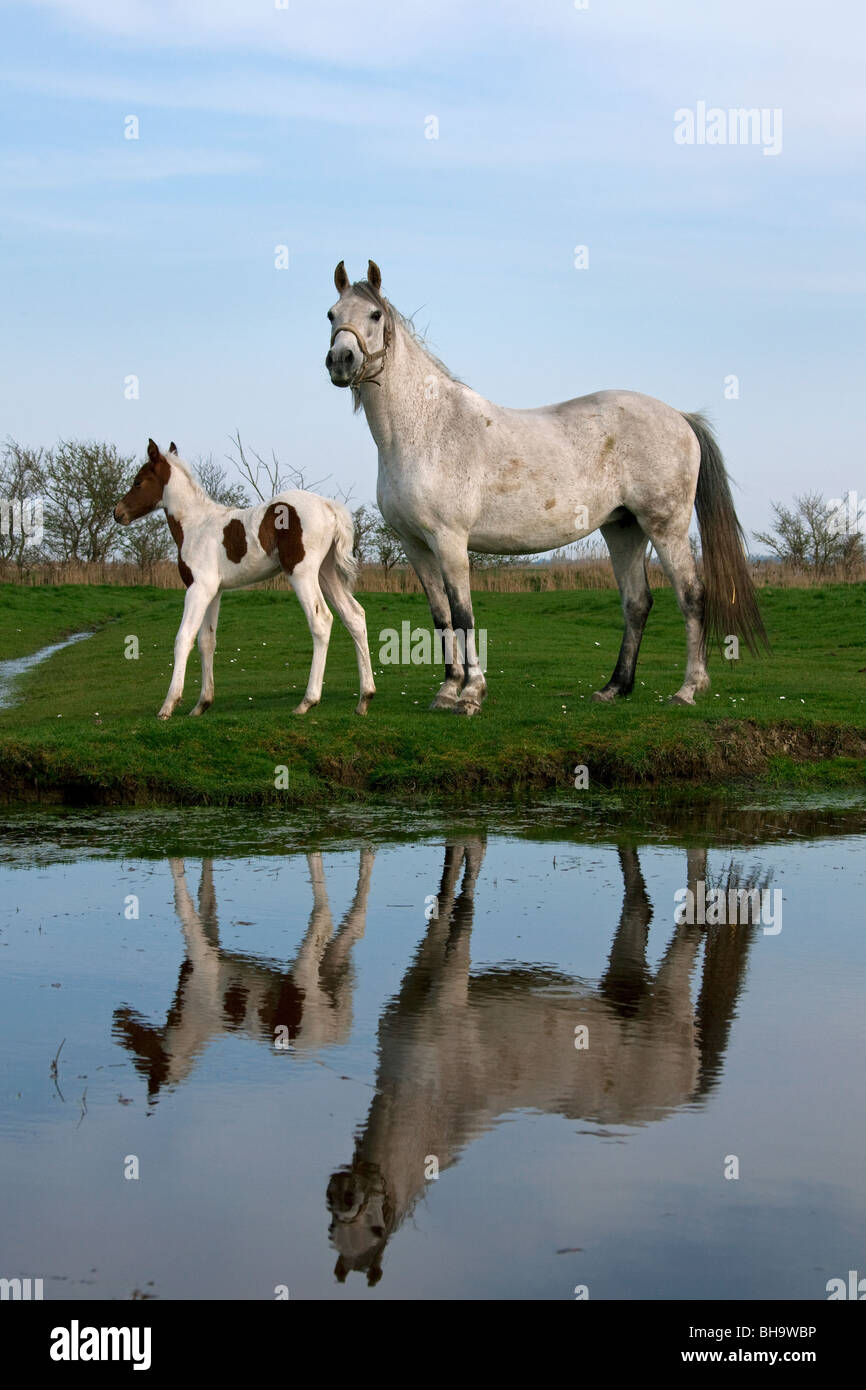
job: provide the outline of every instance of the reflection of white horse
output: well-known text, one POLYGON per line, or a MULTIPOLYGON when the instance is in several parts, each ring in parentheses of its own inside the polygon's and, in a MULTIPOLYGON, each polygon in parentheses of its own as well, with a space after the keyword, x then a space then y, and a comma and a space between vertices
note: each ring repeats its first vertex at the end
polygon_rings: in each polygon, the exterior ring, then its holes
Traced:
MULTIPOLYGON (((423 1193, 430 1156, 436 1157, 439 1173, 455 1162, 463 1148, 504 1113, 526 1109, 608 1124, 639 1124, 662 1118, 708 1089, 720 1067, 750 937, 749 929, 709 933, 693 927, 677 927, 654 976, 646 965, 647 931, 652 912, 635 850, 619 850, 626 892, 606 971, 596 989, 554 970, 527 966, 470 974, 470 938, 475 887, 484 852, 483 842, 474 840, 447 849, 437 920, 432 921, 395 1000, 386 1009, 380 1027, 377 1090, 350 1166, 334 1174, 327 1189, 331 1237, 339 1253, 335 1272, 341 1282, 351 1270, 365 1271, 370 1284, 381 1278, 384 1247, 423 1193), (707 938, 697 1010, 691 1002, 691 979, 703 939, 707 938), (576 1046, 576 1028, 586 1027, 586 1048, 576 1046), (456 889, 464 862, 462 889, 456 889)), ((689 884, 704 876, 706 852, 688 852, 689 884)))
POLYGON ((187 947, 174 1000, 163 1027, 149 1025, 127 1005, 114 1013, 114 1030, 134 1056, 137 1069, 148 1078, 149 1099, 154 1099, 163 1086, 174 1086, 187 1077, 210 1040, 225 1032, 243 1032, 272 1044, 285 1038, 293 1048, 315 1048, 344 1041, 351 1031, 353 982, 350 960, 351 947, 364 933, 374 850, 361 850, 356 892, 336 933, 329 904, 321 853, 307 855, 314 904, 309 925, 294 961, 287 967, 221 948, 211 860, 203 860, 197 908, 188 889, 182 859, 170 860, 175 892, 175 905, 187 947))

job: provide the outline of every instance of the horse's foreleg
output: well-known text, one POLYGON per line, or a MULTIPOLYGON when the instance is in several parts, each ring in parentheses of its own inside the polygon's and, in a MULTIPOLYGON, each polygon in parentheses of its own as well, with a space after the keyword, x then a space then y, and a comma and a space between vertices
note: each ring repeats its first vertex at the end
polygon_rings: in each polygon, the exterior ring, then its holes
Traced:
POLYGON ((305 695, 292 713, 303 714, 320 702, 325 667, 333 618, 319 586, 317 574, 298 575, 296 570, 291 576, 292 585, 305 614, 313 641, 313 656, 305 695))
POLYGON ((198 633, 198 641, 202 666, 202 687, 198 702, 191 712, 191 716, 199 716, 213 704, 214 694, 213 664, 221 595, 219 592, 211 601, 206 611, 198 633))
POLYGON ((376 692, 369 649, 365 613, 363 608, 345 586, 334 564, 328 556, 320 571, 319 581, 325 596, 333 605, 352 639, 355 646, 359 673, 359 701, 355 712, 364 716, 376 692))
POLYGON ((645 625, 653 602, 646 571, 647 535, 634 517, 630 513, 625 521, 611 523, 600 528, 608 547, 620 593, 625 626, 620 650, 614 671, 606 686, 592 695, 594 701, 611 702, 619 696, 630 694, 634 685, 636 665, 645 625))
POLYGON ((417 574, 426 595, 436 631, 441 634, 445 659, 445 679, 431 705, 431 710, 453 710, 462 689, 464 677, 463 661, 454 639, 450 606, 438 560, 430 548, 415 539, 408 541, 404 538, 404 550, 417 574))
POLYGON ((182 697, 187 663, 190 651, 207 609, 214 596, 213 589, 205 586, 200 582, 194 582, 186 592, 183 617, 175 640, 173 672, 169 690, 157 717, 164 720, 170 717, 182 697))
POLYGON ((439 536, 436 542, 457 645, 462 647, 462 654, 465 664, 465 677, 462 690, 453 709, 454 713, 470 716, 479 712, 487 691, 487 687, 478 656, 470 587, 470 570, 466 538, 439 536))

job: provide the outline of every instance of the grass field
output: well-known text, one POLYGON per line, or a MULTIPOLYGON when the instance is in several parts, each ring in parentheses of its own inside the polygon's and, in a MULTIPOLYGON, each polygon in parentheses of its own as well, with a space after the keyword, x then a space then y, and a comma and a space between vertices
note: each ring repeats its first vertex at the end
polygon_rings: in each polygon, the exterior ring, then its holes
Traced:
POLYGON ((591 692, 607 681, 622 633, 615 592, 484 593, 476 598, 476 625, 487 630, 489 696, 481 715, 471 721, 426 710, 441 677, 429 666, 379 665, 380 630, 431 625, 425 601, 417 595, 364 594, 378 693, 366 720, 352 714, 357 682, 353 650, 344 629, 335 621, 322 704, 300 720, 289 712, 305 687, 312 644, 295 598, 272 590, 228 594, 223 601, 215 663, 216 703, 202 719, 188 719, 200 686, 197 649, 190 658, 184 701, 170 722, 155 717, 167 689, 181 600, 172 590, 89 586, 0 587, 0 661, 29 653, 72 632, 96 628, 95 634, 22 677, 19 703, 0 712, 0 756, 6 800, 39 798, 77 803, 325 804, 338 799, 395 798, 417 802, 512 798, 557 791, 577 799, 572 769, 587 766, 590 789, 649 787, 668 797, 699 789, 732 796, 745 785, 806 788, 866 787, 866 584, 761 591, 761 606, 774 648, 771 658, 711 659, 712 691, 691 710, 665 704, 680 684, 684 659, 684 630, 670 590, 657 591, 632 697, 613 707, 591 704, 591 692), (124 659, 125 637, 139 637, 140 659, 124 659), (288 788, 276 789, 275 768, 288 767, 288 788))

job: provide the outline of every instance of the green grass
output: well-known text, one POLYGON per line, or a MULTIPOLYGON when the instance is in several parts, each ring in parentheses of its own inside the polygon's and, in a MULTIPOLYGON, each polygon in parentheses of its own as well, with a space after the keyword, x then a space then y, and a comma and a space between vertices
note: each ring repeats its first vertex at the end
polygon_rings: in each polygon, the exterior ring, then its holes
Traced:
POLYGON ((334 626, 322 705, 300 720, 289 713, 305 687, 312 643, 294 596, 261 590, 227 595, 223 601, 215 665, 216 703, 200 720, 185 717, 198 696, 198 651, 190 657, 185 698, 171 722, 155 719, 167 688, 182 596, 174 591, 87 586, 29 588, 0 585, 0 660, 21 655, 75 631, 97 627, 95 636, 58 654, 21 680, 22 701, 0 714, 0 754, 6 798, 140 804, 161 802, 325 805, 337 799, 398 798, 417 802, 491 800, 560 791, 580 802, 571 775, 577 762, 589 768, 590 789, 650 787, 669 796, 690 787, 732 794, 745 783, 804 790, 866 785, 866 585, 761 591, 761 605, 774 648, 771 658, 710 661, 714 688, 691 710, 665 704, 682 680, 684 631, 670 591, 658 591, 643 647, 634 696, 612 707, 591 704, 591 692, 606 681, 615 662, 621 630, 618 596, 612 591, 477 595, 476 624, 487 629, 489 695, 481 715, 471 720, 427 712, 440 675, 430 666, 379 666, 379 632, 409 619, 413 628, 431 625, 423 598, 386 594, 363 595, 379 692, 365 720, 352 714, 358 684, 351 643, 338 621, 334 626), (124 638, 138 636, 140 660, 124 659, 124 638), (289 790, 274 789, 275 766, 289 767, 289 790))

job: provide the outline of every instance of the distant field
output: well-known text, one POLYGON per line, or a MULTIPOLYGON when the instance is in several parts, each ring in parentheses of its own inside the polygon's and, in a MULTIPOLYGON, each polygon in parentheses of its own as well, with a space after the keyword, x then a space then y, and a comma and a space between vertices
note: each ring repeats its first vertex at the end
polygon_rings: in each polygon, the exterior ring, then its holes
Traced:
POLYGON ((427 666, 380 666, 380 632, 408 620, 413 628, 431 625, 425 601, 413 594, 363 593, 379 692, 366 720, 352 714, 357 685, 352 644, 335 620, 322 705, 300 720, 289 713, 306 684, 312 643, 295 597, 276 591, 252 591, 224 596, 215 663, 216 704, 203 718, 188 719, 200 685, 197 649, 190 658, 184 701, 166 725, 155 717, 166 691, 182 599, 173 590, 108 586, 0 586, 0 660, 27 654, 71 632, 96 627, 95 636, 60 653, 22 679, 20 704, 0 713, 0 764, 6 798, 118 803, 321 804, 337 799, 383 798, 452 802, 559 792, 580 802, 571 780, 575 764, 587 765, 591 790, 645 788, 670 797, 688 789, 727 794, 744 785, 813 788, 866 786, 866 584, 761 590, 761 605, 775 650, 769 659, 711 660, 713 690, 692 709, 669 708, 664 701, 680 684, 684 658, 683 626, 670 591, 659 589, 644 643, 635 694, 615 707, 592 705, 590 693, 609 678, 622 634, 618 597, 614 591, 479 594, 475 622, 487 631, 489 697, 481 715, 471 721, 426 710, 441 676, 427 666), (124 638, 132 633, 139 638, 140 660, 124 659, 124 638), (274 787, 277 766, 289 768, 288 789, 274 787))

